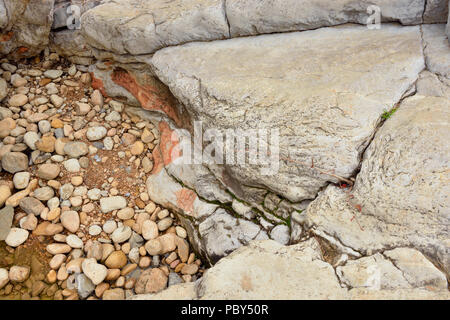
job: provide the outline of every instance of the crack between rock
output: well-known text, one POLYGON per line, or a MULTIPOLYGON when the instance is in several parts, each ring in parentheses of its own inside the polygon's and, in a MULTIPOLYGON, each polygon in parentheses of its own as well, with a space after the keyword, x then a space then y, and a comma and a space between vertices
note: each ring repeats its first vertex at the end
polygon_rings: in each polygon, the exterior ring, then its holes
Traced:
POLYGON ((223 0, 222 4, 223 8, 224 16, 226 24, 227 22, 228 30, 228 38, 231 38, 231 29, 227 14, 227 0, 223 0))
POLYGON ((328 233, 322 230, 318 230, 313 227, 314 228, 306 228, 305 230, 311 231, 313 233, 323 238, 328 241, 330 241, 330 239, 334 240, 338 249, 344 253, 355 256, 359 258, 364 256, 366 255, 362 252, 348 245, 343 244, 343 243, 338 237, 331 235, 328 233))
MULTIPOLYGON (((410 282, 405 275, 404 271, 398 267, 398 266, 395 261, 388 256, 384 254, 384 251, 379 253, 387 260, 391 262, 394 267, 400 271, 402 275, 405 280, 411 287, 411 288, 415 288, 415 286, 411 283, 410 282)), ((386 249, 385 251, 387 251, 386 249)))
POLYGON ((421 24, 419 27, 421 39, 421 43, 422 53, 424 61, 425 69, 420 72, 427 70, 431 72, 427 62, 427 57, 426 52, 427 44, 425 40, 423 31, 423 27, 421 24))
POLYGON ((428 0, 425 0, 424 3, 424 8, 422 14, 421 21, 422 25, 424 22, 426 9, 428 4, 428 0))

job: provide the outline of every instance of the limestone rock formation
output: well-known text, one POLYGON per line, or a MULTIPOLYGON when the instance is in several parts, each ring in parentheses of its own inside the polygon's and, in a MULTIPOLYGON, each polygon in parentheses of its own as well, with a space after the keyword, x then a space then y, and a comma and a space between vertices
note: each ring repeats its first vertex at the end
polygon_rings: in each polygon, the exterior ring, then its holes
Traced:
POLYGON ((364 254, 387 248, 401 246, 414 246, 435 260, 448 274, 450 270, 450 259, 448 237, 450 218, 449 214, 450 206, 448 195, 450 191, 448 181, 450 177, 448 172, 450 147, 446 140, 449 133, 450 112, 449 114, 450 100, 440 97, 414 96, 403 101, 396 112, 380 129, 365 153, 361 168, 352 191, 342 190, 334 186, 329 186, 308 208, 306 212, 307 223, 317 232, 336 238, 342 245, 364 254))
POLYGON ((424 52, 426 57, 426 61, 427 69, 432 72, 440 76, 450 79, 450 59, 449 55, 450 45, 446 38, 445 31, 445 24, 434 24, 430 25, 422 25, 423 33, 423 38, 425 47, 424 52))
POLYGON ((180 0, 172 1, 168 6, 166 1, 146 1, 142 0, 136 1, 120 0, 118 1, 107 1, 87 12, 82 17, 82 29, 89 44, 98 49, 113 51, 118 54, 127 54, 138 55, 152 53, 161 48, 168 46, 181 44, 186 42, 222 39, 228 37, 228 27, 223 6, 223 0, 180 0))
MULTIPOLYGON (((280 167, 276 175, 266 175, 260 170, 261 166, 231 165, 217 169, 216 176, 227 177, 229 181, 246 181, 246 185, 266 187, 293 202, 314 198, 318 191, 329 181, 334 181, 333 177, 318 174, 316 170, 310 168, 312 159, 318 168, 346 177, 351 176, 357 168, 361 154, 375 130, 383 110, 392 108, 415 81, 420 71, 424 68, 420 42, 420 34, 417 27, 398 27, 385 25, 382 30, 370 31, 363 27, 324 28, 319 30, 279 35, 271 35, 208 43, 196 43, 164 49, 157 52, 150 61, 158 76, 184 105, 194 121, 202 121, 204 130, 213 128, 224 134, 227 128, 240 128, 248 131, 256 128, 265 130, 280 129, 280 167)), ((228 186, 238 198, 243 196, 238 187, 233 188, 230 182, 228 186)))
MULTIPOLYGON (((443 275, 437 269, 432 267, 429 271, 439 279, 434 291, 425 289, 423 283, 406 280, 412 275, 405 269, 399 269, 386 258, 379 254, 357 260, 350 260, 335 273, 333 266, 323 260, 321 248, 317 240, 311 239, 290 247, 283 246, 273 241, 255 241, 235 251, 206 272, 204 276, 195 283, 176 285, 158 294, 144 295, 139 295, 129 298, 134 300, 181 299, 223 299, 227 300, 296 299, 448 299, 449 295, 448 290, 443 285, 443 275)), ((400 256, 396 263, 404 263, 408 264, 410 256, 400 256)))
POLYGON ((53 19, 52 13, 54 5, 54 0, 0 0, 0 54, 8 56, 12 58, 18 58, 34 56, 42 51, 49 42, 49 35, 53 19))
POLYGON ((67 29, 65 30, 51 33, 50 38, 50 48, 62 56, 68 57, 68 60, 75 64, 84 65, 90 65, 94 63, 94 55, 90 46, 86 43, 85 39, 82 34, 80 30, 71 30, 67 29))
MULTIPOLYGON (((381 15, 381 22, 388 22, 397 21, 405 25, 413 25, 421 23, 424 10, 425 1, 403 0, 388 1, 384 0, 372 1, 362 1, 340 0, 336 1, 322 0, 316 1, 300 0, 278 0, 274 1, 266 0, 228 0, 225 5, 230 26, 230 32, 233 37, 266 33, 307 30, 347 23, 355 23, 366 24, 372 13, 379 12, 367 10, 371 5, 377 6, 381 15)), ((427 15, 432 20, 436 14, 443 16, 437 9, 427 15)), ((445 1, 435 1, 441 3, 445 1)))
POLYGON ((447 23, 446 30, 446 34, 449 41, 450 43, 450 1, 449 3, 449 11, 447 23))

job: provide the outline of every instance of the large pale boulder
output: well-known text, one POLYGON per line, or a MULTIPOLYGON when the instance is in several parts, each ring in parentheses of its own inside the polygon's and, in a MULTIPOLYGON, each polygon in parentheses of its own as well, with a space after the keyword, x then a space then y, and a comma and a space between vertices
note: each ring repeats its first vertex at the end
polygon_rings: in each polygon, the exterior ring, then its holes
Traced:
MULTIPOLYGON (((213 267, 207 270, 201 279, 194 282, 175 285, 157 294, 147 294, 131 296, 131 300, 164 300, 168 299, 209 300, 215 299, 228 300, 258 300, 271 299, 275 300, 340 299, 448 299, 450 295, 447 289, 440 286, 436 288, 426 288, 414 283, 410 285, 405 279, 409 271, 397 269, 395 265, 380 254, 355 260, 350 260, 342 267, 338 267, 338 272, 328 263, 323 260, 321 244, 312 238, 296 245, 287 247, 273 241, 253 241, 248 246, 242 247, 220 261, 213 267), (383 284, 379 287, 378 280, 383 284)), ((439 270, 435 268, 426 270, 436 275, 439 270)))
POLYGON ((343 245, 364 254, 377 250, 401 246, 410 246, 416 248, 430 257, 449 274, 450 270, 449 238, 450 204, 448 197, 450 190, 449 180, 450 148, 447 137, 450 133, 450 100, 443 97, 416 96, 403 100, 396 112, 382 126, 365 153, 361 168, 352 191, 343 190, 331 185, 315 200, 311 203, 306 212, 306 223, 315 233, 331 235, 343 245))
POLYGON ((448 0, 426 0, 425 3, 426 5, 425 10, 423 14, 423 23, 444 23, 447 21, 448 9, 448 0))
POLYGON ((239 181, 245 181, 245 185, 269 189, 293 202, 314 198, 319 190, 330 181, 337 181, 331 173, 347 178, 353 175, 359 164, 362 152, 371 138, 384 111, 393 107, 416 81, 419 73, 424 67, 419 28, 384 25, 381 30, 369 30, 361 26, 347 26, 295 33, 258 36, 206 43, 195 43, 163 49, 157 52, 150 61, 159 77, 185 107, 193 121, 201 121, 204 130, 214 129, 223 134, 227 128, 240 128, 247 134, 257 128, 269 133, 273 130, 279 130, 279 144, 271 142, 272 147, 279 147, 279 168, 271 175, 261 170, 262 165, 239 164, 209 167, 234 195, 240 198, 245 196, 239 181))
MULTIPOLYGON (((117 1, 105 1, 95 8, 89 3, 81 7, 81 12, 85 12, 82 17, 82 29, 89 44, 98 49, 109 51, 119 55, 135 55, 150 54, 161 48, 196 41, 208 41, 243 36, 294 31, 308 30, 348 23, 366 24, 375 22, 379 12, 381 22, 399 22, 405 25, 416 25, 422 23, 441 23, 446 21, 447 13, 446 0, 364 0, 360 1, 346 0, 231 0, 227 1, 215 0, 178 0, 168 3, 164 0, 149 1, 141 0, 134 1, 121 0, 117 1)), ((59 20, 64 21, 65 13, 59 7, 55 14, 55 25, 60 25, 59 20)))
POLYGON ((447 23, 446 28, 446 32, 447 38, 449 41, 450 43, 450 1, 449 4, 449 11, 447 23))
POLYGON ((55 0, 0 0, 0 27, 1 31, 0 54, 8 56, 15 59, 32 56, 37 54, 44 49, 48 42, 50 30, 53 20, 52 12, 55 0))
POLYGON ((322 260, 319 246, 314 239, 291 247, 285 247, 272 241, 257 242, 236 251, 216 264, 214 268, 207 271, 198 286, 198 295, 203 299, 245 300, 250 299, 342 299, 347 297, 347 291, 341 287, 332 266, 322 260), (272 289, 267 290, 268 286, 272 289))
POLYGON ((376 11, 368 11, 369 7, 374 5, 380 8, 381 22, 397 21, 405 25, 422 23, 425 0, 378 0, 372 1, 364 0, 360 1, 346 0, 317 0, 313 1, 307 0, 227 0, 226 5, 226 10, 232 37, 268 33, 306 30, 346 23, 354 23, 367 24, 369 17, 376 11))
POLYGON ((151 1, 141 0, 136 1, 120 0, 102 4, 84 13, 82 17, 82 29, 89 44, 99 49, 111 51, 120 54, 129 54, 136 55, 152 53, 163 47, 180 44, 192 41, 222 39, 228 37, 228 28, 223 7, 223 0, 176 0, 169 3, 164 0, 155 0, 151 1))
POLYGON ((422 28, 423 32, 424 48, 424 53, 425 53, 427 69, 432 72, 436 74, 450 79, 450 44, 445 33, 445 24, 433 24, 429 25, 423 25, 422 28))

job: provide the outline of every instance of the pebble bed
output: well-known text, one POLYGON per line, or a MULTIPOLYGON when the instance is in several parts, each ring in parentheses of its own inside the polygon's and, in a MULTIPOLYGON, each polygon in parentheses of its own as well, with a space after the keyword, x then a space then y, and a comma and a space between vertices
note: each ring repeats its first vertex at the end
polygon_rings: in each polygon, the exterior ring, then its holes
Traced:
POLYGON ((98 299, 110 300, 123 299, 135 294, 156 293, 174 284, 194 281, 203 275, 204 267, 189 245, 186 231, 172 212, 152 202, 145 185, 146 178, 153 168, 152 151, 159 142, 159 133, 154 123, 127 114, 123 103, 104 96, 91 87, 91 75, 85 68, 69 64, 57 55, 46 50, 41 57, 16 63, 1 59, 0 80, 0 158, 1 162, 0 187, 0 299, 45 299, 49 300, 98 299))

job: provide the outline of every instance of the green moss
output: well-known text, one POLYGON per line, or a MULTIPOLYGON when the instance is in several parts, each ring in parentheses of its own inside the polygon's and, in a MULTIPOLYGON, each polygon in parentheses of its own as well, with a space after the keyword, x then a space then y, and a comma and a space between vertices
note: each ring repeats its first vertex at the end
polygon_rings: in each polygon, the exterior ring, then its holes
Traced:
POLYGON ((382 118, 386 120, 390 118, 397 110, 398 108, 395 107, 393 108, 389 111, 385 110, 383 114, 382 113, 382 118))

